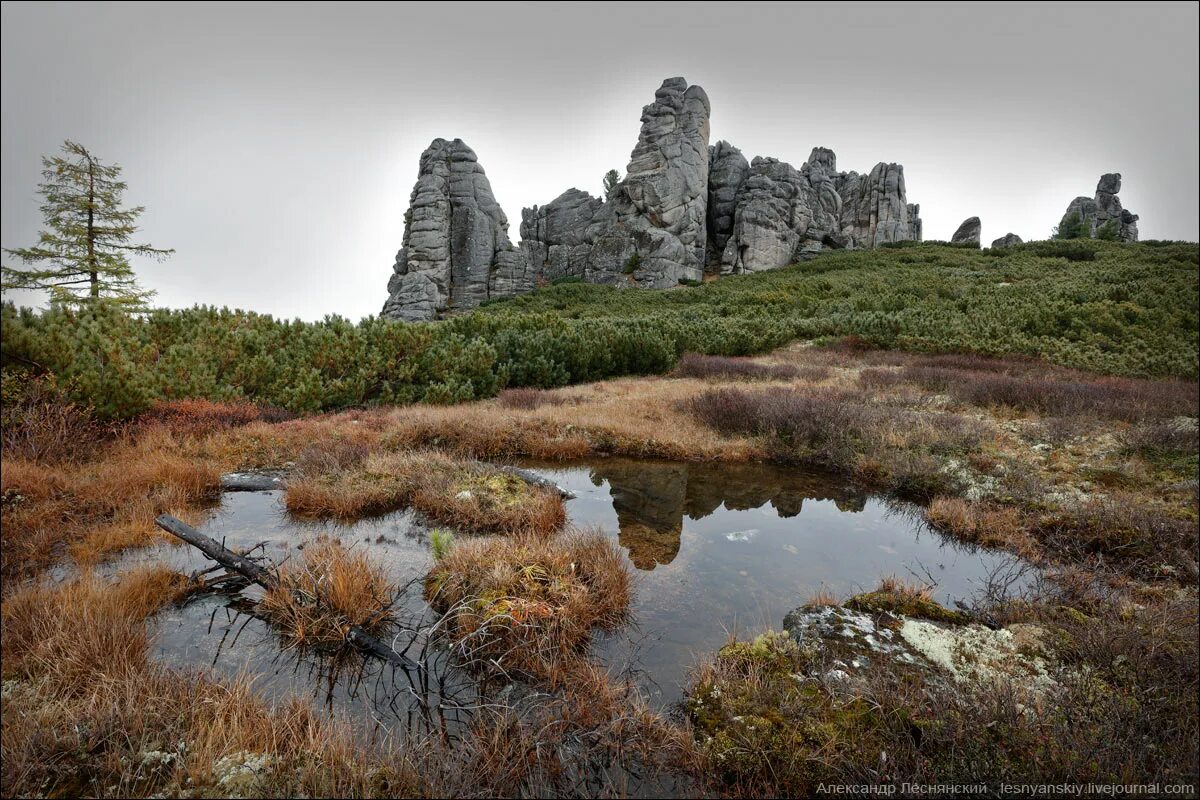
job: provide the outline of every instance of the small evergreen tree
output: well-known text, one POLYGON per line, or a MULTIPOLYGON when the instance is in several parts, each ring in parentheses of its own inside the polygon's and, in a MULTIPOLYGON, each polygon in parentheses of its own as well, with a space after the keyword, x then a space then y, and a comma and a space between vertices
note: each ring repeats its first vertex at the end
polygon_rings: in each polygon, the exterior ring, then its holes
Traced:
POLYGON ((1104 241, 1117 241, 1119 237, 1119 231, 1117 219, 1110 219, 1102 225, 1096 230, 1095 238, 1104 241))
POLYGON ((138 229, 135 224, 144 207, 122 208, 121 203, 126 184, 119 180, 121 166, 104 164, 83 146, 68 140, 62 146, 63 156, 43 157, 43 181, 38 188, 44 199, 41 209, 47 229, 41 232, 38 243, 32 247, 4 250, 27 266, 23 268, 3 266, 3 290, 25 289, 50 291, 54 301, 73 304, 109 299, 124 307, 141 308, 153 293, 139 288, 128 260, 129 255, 149 256, 161 261, 175 251, 129 242, 138 229))
POLYGON ((1090 238, 1090 233, 1088 225, 1079 212, 1073 212, 1061 222, 1056 234, 1055 238, 1060 239, 1069 239, 1090 238))
POLYGON ((604 192, 606 199, 612 192, 621 181, 621 174, 615 169, 610 169, 605 175, 603 180, 604 192))

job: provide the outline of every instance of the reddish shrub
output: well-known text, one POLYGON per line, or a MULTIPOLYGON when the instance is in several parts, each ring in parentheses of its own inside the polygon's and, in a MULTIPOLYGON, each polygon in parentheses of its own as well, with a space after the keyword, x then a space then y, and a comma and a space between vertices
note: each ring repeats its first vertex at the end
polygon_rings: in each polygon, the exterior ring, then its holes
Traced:
POLYGON ((3 399, 0 414, 0 446, 6 458, 17 458, 46 463, 81 461, 90 458, 99 446, 112 435, 112 428, 99 422, 88 407, 72 402, 51 376, 31 376, 26 373, 6 371, 3 377, 3 399))
POLYGON ((202 399, 181 399, 158 402, 137 419, 138 424, 163 424, 175 433, 199 435, 242 426, 257 421, 280 422, 294 417, 291 413, 275 408, 261 408, 249 402, 218 402, 202 399))
POLYGON ((688 353, 683 355, 673 373, 676 377, 708 378, 712 377, 725 378, 737 378, 751 380, 789 380, 801 378, 811 381, 819 381, 829 376, 829 369, 822 367, 805 367, 777 364, 763 364, 744 358, 704 355, 693 353, 688 353))

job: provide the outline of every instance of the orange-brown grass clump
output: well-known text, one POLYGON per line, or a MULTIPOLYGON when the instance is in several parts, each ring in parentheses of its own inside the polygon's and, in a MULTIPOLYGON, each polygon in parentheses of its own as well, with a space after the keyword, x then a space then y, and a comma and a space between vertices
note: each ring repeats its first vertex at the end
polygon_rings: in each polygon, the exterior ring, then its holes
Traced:
POLYGON ((560 496, 552 490, 531 485, 513 475, 479 464, 463 461, 435 451, 401 453, 377 453, 367 456, 357 465, 330 473, 306 474, 289 482, 286 500, 288 511, 303 516, 351 519, 410 506, 438 522, 466 530, 482 532, 550 534, 565 523, 565 510, 560 496))
POLYGON ((1036 554, 1036 545, 1029 533, 1029 523, 1024 513, 1017 508, 979 501, 970 501, 959 498, 940 496, 933 499, 926 510, 926 517, 932 527, 966 541, 990 548, 1006 548, 1032 559, 1036 554))
POLYGON ((154 526, 154 519, 163 512, 194 519, 201 506, 217 497, 220 472, 212 462, 179 454, 177 440, 162 430, 146 434, 130 444, 116 444, 106 450, 104 459, 77 464, 44 465, 5 456, 0 485, 4 500, 1 510, 0 550, 3 578, 29 576, 59 559, 66 550, 80 564, 92 564, 110 553, 125 547, 148 544, 161 539, 154 526))
POLYGON ((321 647, 342 644, 350 628, 355 625, 372 634, 379 634, 393 619, 392 609, 397 591, 382 568, 363 553, 350 551, 335 540, 323 539, 305 547, 300 565, 283 570, 278 576, 278 583, 265 594, 259 608, 296 644, 321 647))
POLYGON ((426 576, 425 593, 430 604, 447 615, 449 636, 470 660, 552 681, 555 672, 576 660, 589 643, 593 629, 612 629, 625 622, 631 597, 631 573, 618 547, 600 532, 573 531, 549 539, 528 537, 477 539, 457 542, 426 576))
POLYGON ((560 405, 566 402, 568 398, 553 392, 531 388, 515 388, 502 390, 497 397, 498 404, 505 408, 533 410, 543 405, 560 405))

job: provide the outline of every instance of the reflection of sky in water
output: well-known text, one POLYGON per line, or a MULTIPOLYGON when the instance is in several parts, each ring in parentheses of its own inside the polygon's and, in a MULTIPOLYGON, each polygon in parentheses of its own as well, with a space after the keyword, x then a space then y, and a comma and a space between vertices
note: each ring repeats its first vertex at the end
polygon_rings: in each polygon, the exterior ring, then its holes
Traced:
MULTIPOLYGON (((658 703, 678 699, 689 667, 724 643, 728 634, 751 635, 781 624, 784 615, 822 589, 840 597, 871 588, 885 575, 936 582, 938 599, 948 603, 974 594, 992 569, 1011 561, 1008 556, 960 548, 925 529, 919 519, 828 475, 759 465, 682 464, 606 459, 582 466, 538 465, 534 468, 577 494, 567 505, 572 524, 599 527, 617 539, 635 567, 634 623, 596 644, 595 653, 614 667, 633 666, 658 703)), ((170 664, 212 667, 222 674, 254 673, 259 691, 272 698, 296 691, 327 707, 344 709, 361 721, 406 724, 415 690, 402 675, 395 684, 376 662, 330 675, 327 662, 289 650, 281 654, 279 638, 268 625, 229 606, 228 597, 208 597, 160 614, 157 623, 159 657, 170 664)), ((367 549, 399 584, 423 577, 431 561, 426 528, 412 512, 398 512, 346 526, 297 522, 282 512, 280 492, 230 493, 202 530, 231 547, 249 547, 264 541, 266 554, 276 563, 300 556, 300 546, 321 535, 338 537, 345 546, 367 549)), ((194 548, 166 545, 130 554, 120 565, 161 559, 186 572, 210 565, 194 548)), ((406 595, 406 615, 427 613, 417 585, 406 595)))

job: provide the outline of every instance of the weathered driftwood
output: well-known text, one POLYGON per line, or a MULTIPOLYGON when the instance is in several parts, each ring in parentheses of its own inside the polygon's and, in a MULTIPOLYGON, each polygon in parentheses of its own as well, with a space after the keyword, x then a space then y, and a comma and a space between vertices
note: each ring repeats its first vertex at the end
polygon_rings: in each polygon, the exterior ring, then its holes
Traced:
MULTIPOLYGON (((270 590, 278 586, 278 579, 271 571, 254 561, 228 549, 213 539, 171 515, 164 514, 155 519, 159 527, 198 549, 210 559, 265 589, 270 590)), ((415 661, 396 651, 384 642, 357 626, 348 626, 346 641, 362 651, 407 669, 419 667, 415 661)))

